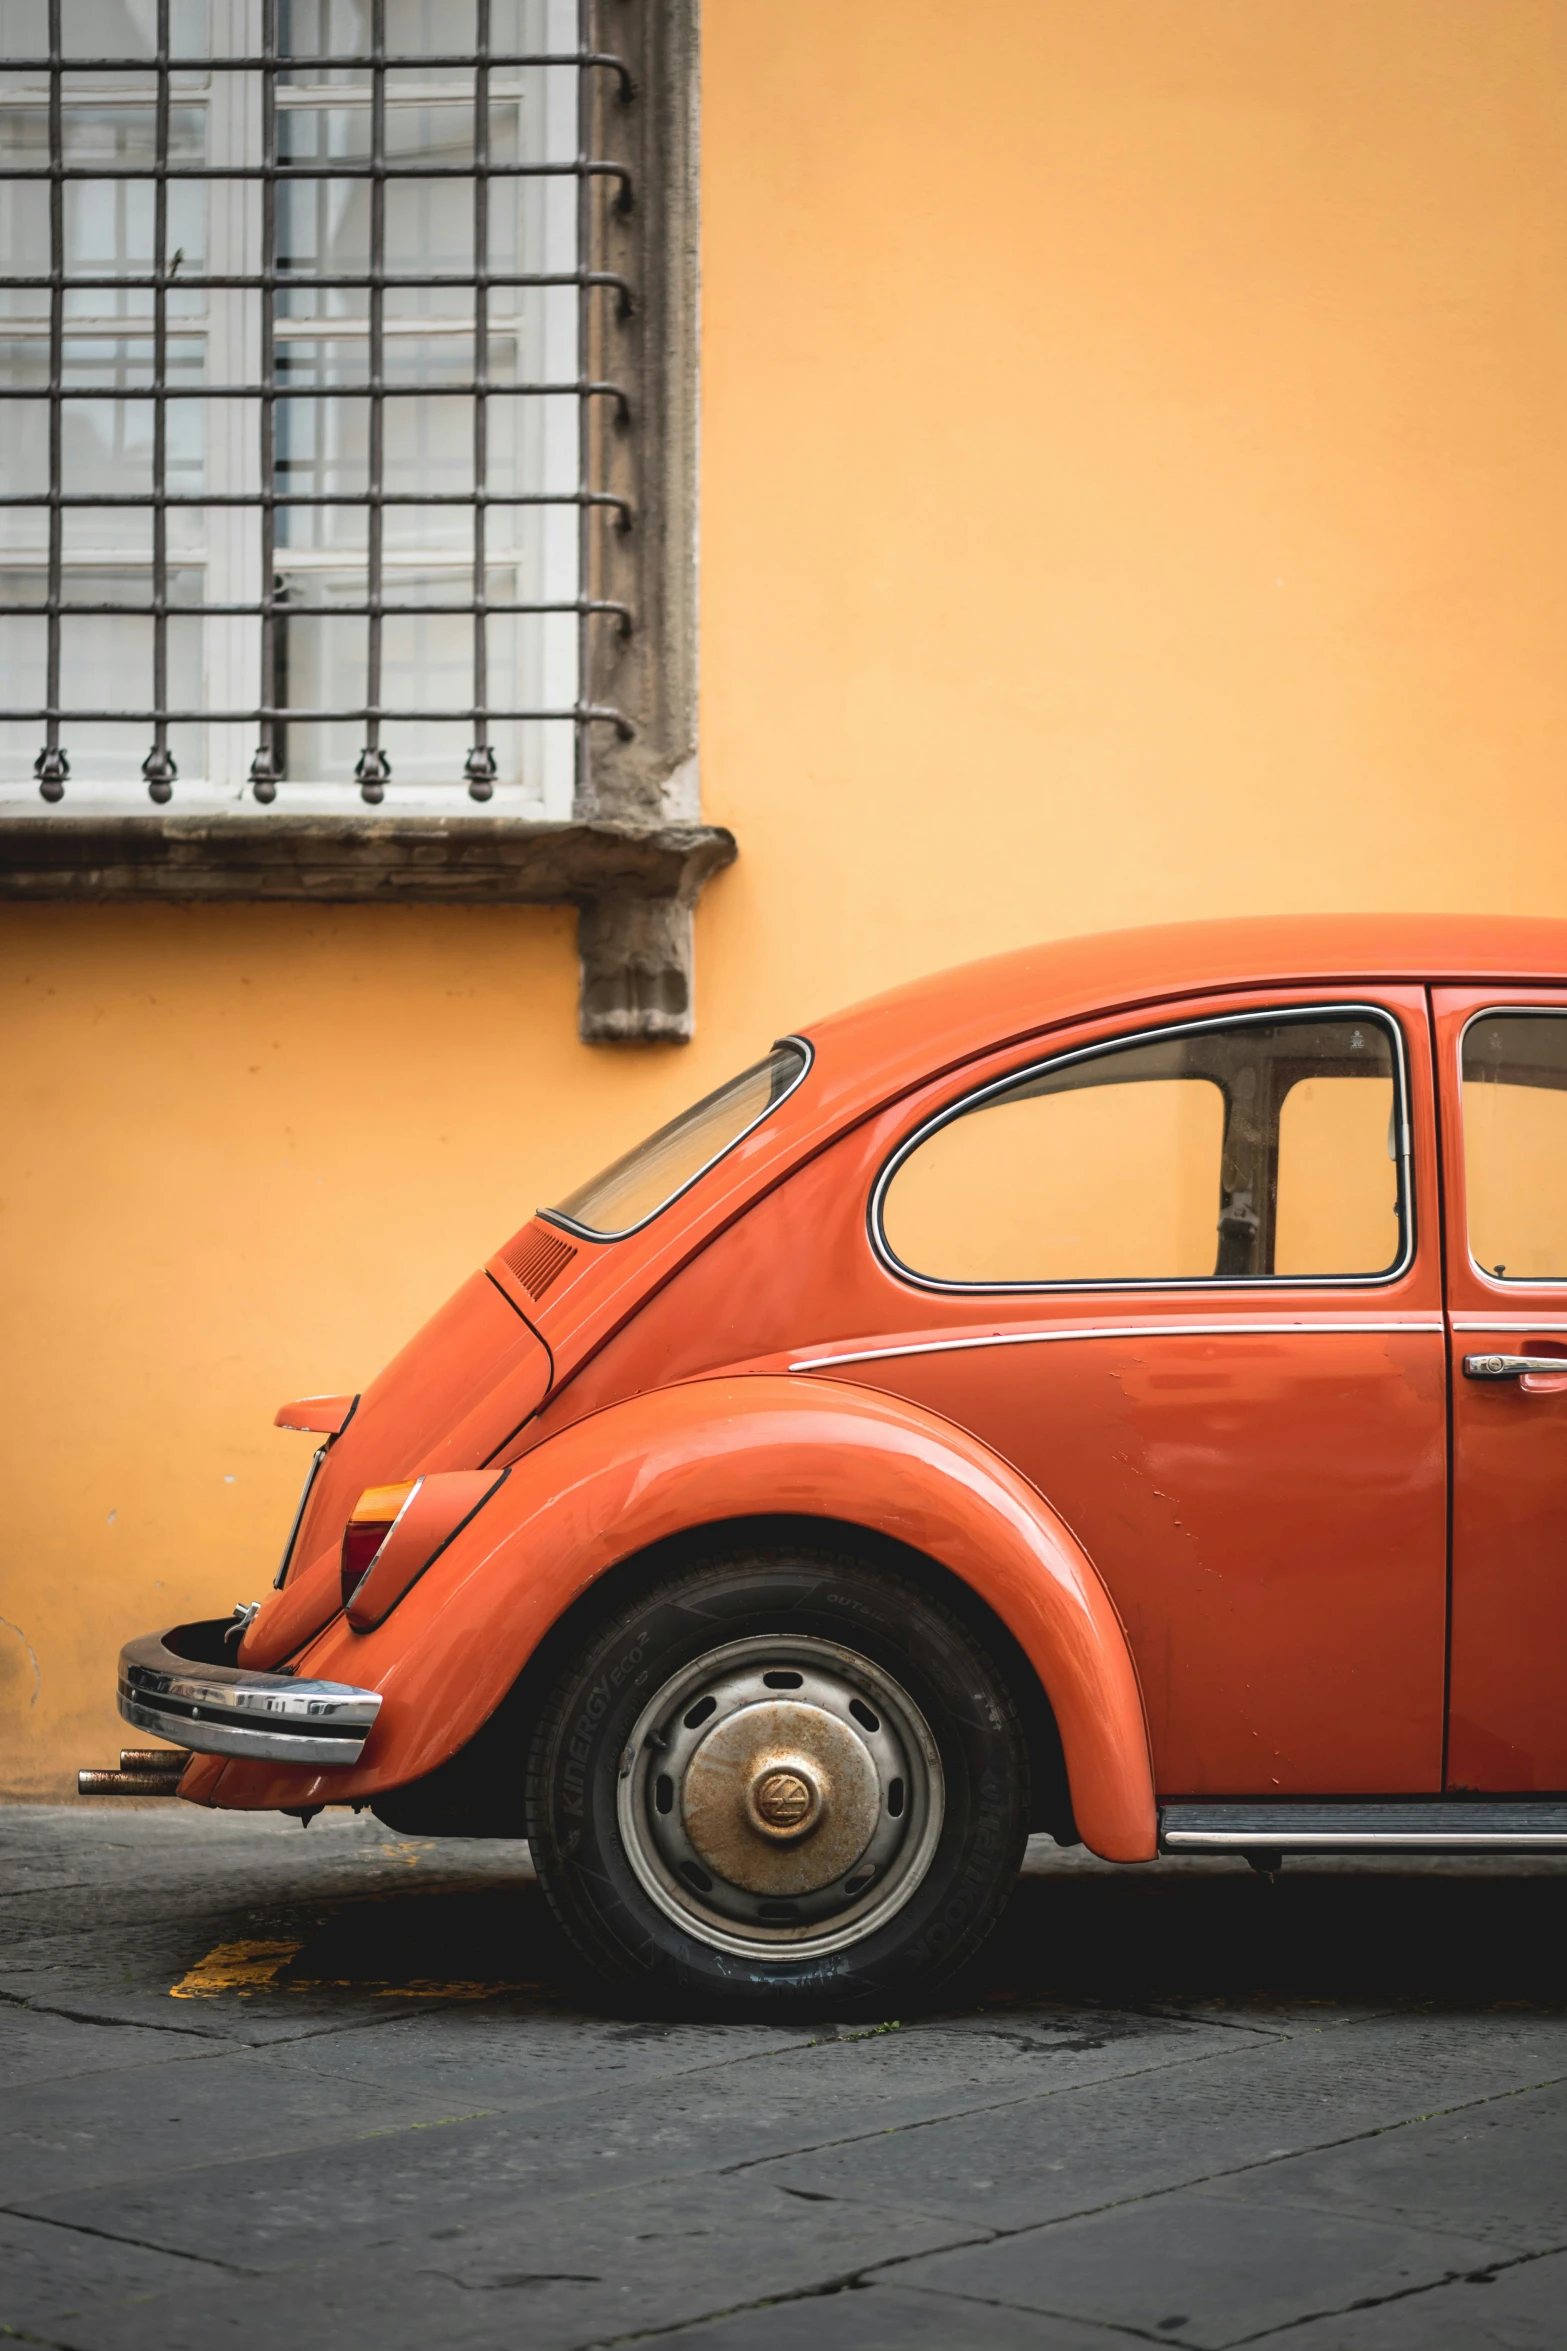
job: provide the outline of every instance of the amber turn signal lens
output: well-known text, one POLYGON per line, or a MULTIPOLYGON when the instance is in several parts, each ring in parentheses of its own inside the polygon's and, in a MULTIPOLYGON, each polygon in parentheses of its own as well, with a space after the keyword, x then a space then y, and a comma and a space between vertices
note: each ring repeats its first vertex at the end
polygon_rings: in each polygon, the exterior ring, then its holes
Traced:
POLYGON ((352 1509, 343 1536, 341 1555, 341 1598, 345 1608, 378 1552, 417 1480, 400 1483, 370 1488, 363 1491, 352 1509))

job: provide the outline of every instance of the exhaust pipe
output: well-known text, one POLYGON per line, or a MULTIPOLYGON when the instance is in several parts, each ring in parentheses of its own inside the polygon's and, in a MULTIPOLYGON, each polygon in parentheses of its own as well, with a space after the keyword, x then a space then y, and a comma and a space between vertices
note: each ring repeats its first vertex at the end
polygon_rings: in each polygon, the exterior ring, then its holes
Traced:
POLYGON ((190 1756, 188 1751, 162 1748, 121 1750, 119 1769, 81 1769, 78 1773, 78 1796, 175 1797, 190 1756))

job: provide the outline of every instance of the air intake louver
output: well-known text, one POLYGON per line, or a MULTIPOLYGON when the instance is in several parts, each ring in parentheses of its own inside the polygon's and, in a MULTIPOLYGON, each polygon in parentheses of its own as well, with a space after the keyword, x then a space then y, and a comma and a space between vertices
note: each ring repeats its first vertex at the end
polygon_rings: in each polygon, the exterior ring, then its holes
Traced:
POLYGON ((578 1253, 576 1246, 545 1225, 534 1221, 502 1251, 502 1257, 521 1285, 535 1301, 541 1300, 549 1288, 578 1253))

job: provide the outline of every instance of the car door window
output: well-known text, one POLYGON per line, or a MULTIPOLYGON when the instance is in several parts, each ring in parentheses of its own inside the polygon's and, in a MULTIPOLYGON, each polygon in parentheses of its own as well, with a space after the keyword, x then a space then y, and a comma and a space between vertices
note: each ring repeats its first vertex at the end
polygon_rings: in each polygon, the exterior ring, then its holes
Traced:
POLYGON ((1567 1017, 1556 1013, 1515 1012, 1483 1014, 1468 1025, 1462 1043, 1462 1088, 1465 1179, 1470 1253, 1479 1268, 1495 1278, 1514 1281, 1567 1280, 1567 1017))
POLYGON ((1396 1036, 1382 1016, 1356 1010, 1199 1023, 1063 1058, 974 1095, 926 1127, 897 1155, 879 1186, 875 1221, 883 1249, 900 1271, 939 1285, 974 1286, 1286 1278, 1372 1278, 1396 1272, 1406 1253, 1400 1068, 1396 1036))

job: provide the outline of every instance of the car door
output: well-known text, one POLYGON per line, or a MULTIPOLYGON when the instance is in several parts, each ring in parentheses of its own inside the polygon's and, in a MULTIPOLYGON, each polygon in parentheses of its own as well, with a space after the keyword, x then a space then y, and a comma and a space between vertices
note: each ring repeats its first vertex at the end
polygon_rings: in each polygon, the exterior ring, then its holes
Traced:
POLYGON ((1452 1651, 1447 1783, 1454 1791, 1567 1791, 1567 990, 1435 990, 1448 1222, 1448 1287, 1453 1363, 1452 1651), (1562 1374, 1523 1371, 1522 1363, 1559 1360, 1562 1374))
POLYGON ((1047 1056, 949 1096, 902 1144, 875 1189, 871 1233, 889 1274, 935 1295, 942 1329, 852 1372, 930 1404, 1006 1453, 1065 1516, 1111 1589, 1142 1679, 1160 1793, 1167 1796, 1436 1793, 1441 1785, 1446 1586, 1446 1386, 1428 1010, 1423 990, 1384 988, 1363 994, 1286 992, 1191 1002, 1158 1018, 1082 1029, 1047 1056))

